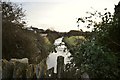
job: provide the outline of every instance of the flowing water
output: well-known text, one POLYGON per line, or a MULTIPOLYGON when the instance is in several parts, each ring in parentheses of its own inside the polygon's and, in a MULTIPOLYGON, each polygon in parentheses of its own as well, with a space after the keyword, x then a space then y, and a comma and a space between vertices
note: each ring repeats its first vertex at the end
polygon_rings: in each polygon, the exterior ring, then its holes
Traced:
POLYGON ((63 41, 62 43, 63 37, 56 39, 54 43, 55 47, 56 46, 55 50, 57 51, 55 52, 50 53, 47 59, 48 70, 49 69, 53 67, 54 67, 54 73, 58 72, 57 71, 57 57, 59 56, 63 56, 64 58, 64 64, 66 64, 70 62, 70 59, 68 58, 70 55, 70 53, 65 45, 65 44, 63 41))

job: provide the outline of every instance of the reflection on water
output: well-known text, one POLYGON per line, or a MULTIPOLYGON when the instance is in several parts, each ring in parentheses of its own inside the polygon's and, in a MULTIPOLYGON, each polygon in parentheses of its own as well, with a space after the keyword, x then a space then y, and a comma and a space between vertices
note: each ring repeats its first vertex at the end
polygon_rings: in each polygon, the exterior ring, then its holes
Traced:
POLYGON ((64 58, 64 64, 68 63, 70 61, 68 57, 69 55, 70 57, 70 53, 67 49, 67 47, 66 47, 64 42, 62 42, 63 37, 56 39, 54 43, 55 46, 58 46, 55 48, 57 52, 56 53, 54 52, 49 54, 47 61, 48 69, 52 68, 53 66, 54 68, 54 72, 55 74, 57 70, 57 66, 56 68, 57 64, 57 57, 59 56, 63 56, 64 58))

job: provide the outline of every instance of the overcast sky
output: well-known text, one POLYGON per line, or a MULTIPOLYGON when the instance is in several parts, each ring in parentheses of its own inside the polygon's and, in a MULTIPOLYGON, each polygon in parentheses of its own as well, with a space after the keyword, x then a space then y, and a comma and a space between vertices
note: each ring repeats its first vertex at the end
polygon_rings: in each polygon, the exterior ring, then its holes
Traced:
MULTIPOLYGON (((109 11, 113 13, 114 11, 114 5, 117 4, 118 4, 119 0, 9 0, 15 2, 19 2, 23 4, 23 9, 26 10, 26 17, 28 25, 29 26, 33 25, 32 26, 44 29, 48 29, 46 28, 53 29, 59 31, 63 31, 61 32, 72 30, 77 30, 77 25, 76 23, 77 19, 75 18, 86 16, 85 13, 85 12, 93 10, 91 8, 92 6, 95 10, 102 11, 105 9, 103 8, 108 8, 109 11)), ((86 30, 88 29, 86 28, 81 24, 80 27, 81 29, 86 30)))

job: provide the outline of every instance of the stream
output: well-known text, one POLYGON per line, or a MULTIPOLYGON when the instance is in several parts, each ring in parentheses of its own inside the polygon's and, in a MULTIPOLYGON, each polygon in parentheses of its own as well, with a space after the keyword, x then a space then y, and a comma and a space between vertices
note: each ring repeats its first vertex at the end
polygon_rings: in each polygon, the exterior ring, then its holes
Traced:
POLYGON ((63 37, 56 39, 54 43, 55 47, 56 46, 55 50, 57 51, 55 52, 50 53, 47 59, 47 62, 46 62, 49 70, 50 68, 54 67, 54 73, 57 73, 57 57, 59 56, 63 56, 64 58, 64 64, 66 64, 70 62, 70 59, 68 57, 71 55, 69 51, 65 45, 65 44, 63 41, 62 43, 63 37))

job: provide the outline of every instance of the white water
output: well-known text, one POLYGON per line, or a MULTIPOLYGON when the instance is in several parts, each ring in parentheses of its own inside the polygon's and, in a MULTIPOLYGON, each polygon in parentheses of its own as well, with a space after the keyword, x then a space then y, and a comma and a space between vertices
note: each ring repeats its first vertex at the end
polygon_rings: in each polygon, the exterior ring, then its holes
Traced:
POLYGON ((56 39, 54 43, 55 46, 58 46, 55 48, 57 52, 56 53, 54 52, 49 54, 47 61, 48 69, 49 69, 53 67, 54 67, 54 73, 58 72, 57 71, 57 66, 56 68, 57 64, 57 57, 59 56, 63 56, 64 58, 64 64, 66 64, 70 62, 70 59, 67 57, 70 56, 70 52, 66 49, 68 48, 66 47, 64 42, 62 42, 63 37, 56 39), (61 45, 60 46, 60 44, 61 44, 61 45))

